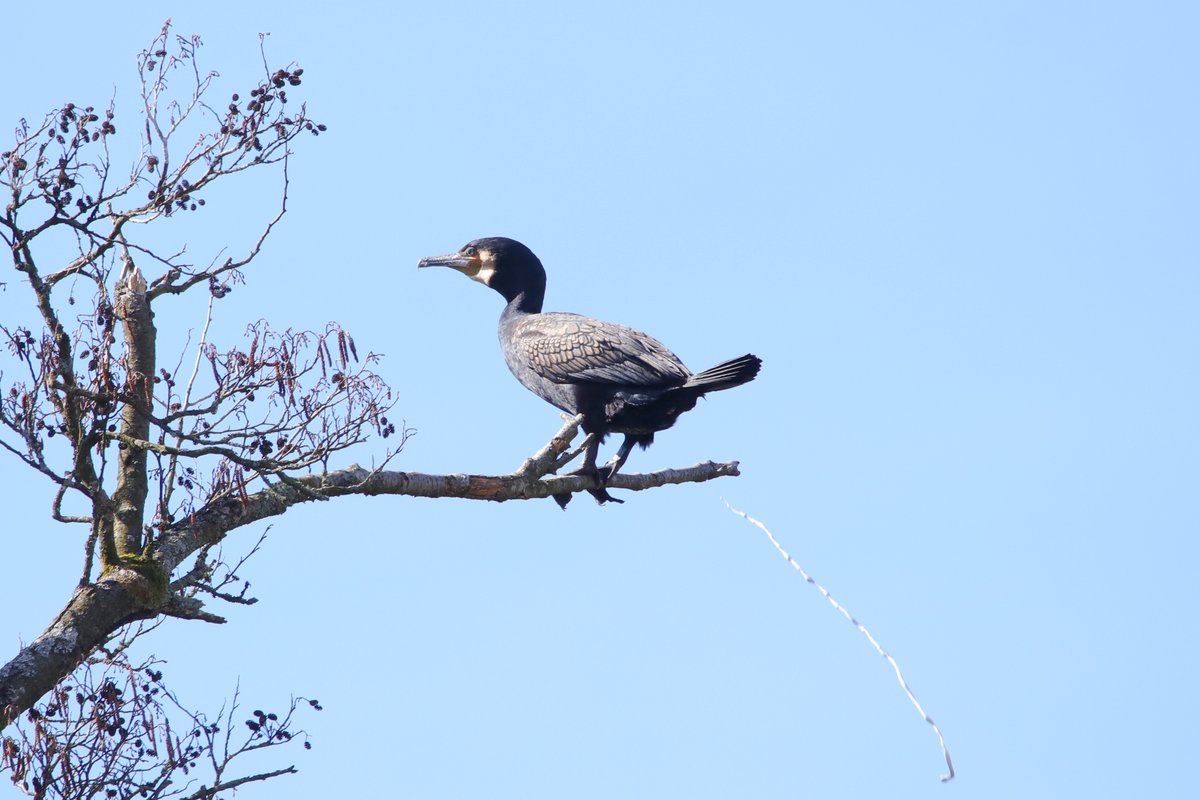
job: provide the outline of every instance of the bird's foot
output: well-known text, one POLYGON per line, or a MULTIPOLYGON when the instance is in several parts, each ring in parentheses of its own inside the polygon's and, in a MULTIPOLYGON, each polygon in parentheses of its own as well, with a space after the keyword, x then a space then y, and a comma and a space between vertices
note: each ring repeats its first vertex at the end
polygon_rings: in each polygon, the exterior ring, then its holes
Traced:
MULTIPOLYGON (((601 469, 593 467, 589 468, 582 466, 565 475, 586 475, 594 478, 598 486, 593 489, 585 490, 601 505, 607 502, 621 504, 625 501, 610 495, 604 485, 612 473, 611 464, 601 469)), ((565 510, 572 497, 572 493, 560 493, 552 496, 556 503, 565 510)))
POLYGON ((623 500, 609 494, 605 488, 601 487, 600 488, 587 490, 596 500, 598 504, 602 505, 607 502, 611 502, 619 504, 623 504, 623 500))

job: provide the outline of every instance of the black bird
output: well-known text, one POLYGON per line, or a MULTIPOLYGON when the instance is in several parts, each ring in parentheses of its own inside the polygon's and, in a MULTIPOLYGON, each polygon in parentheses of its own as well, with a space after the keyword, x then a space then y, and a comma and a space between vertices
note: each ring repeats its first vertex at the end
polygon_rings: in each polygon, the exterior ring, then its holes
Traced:
MULTIPOLYGON (((547 276, 539 259, 527 246, 506 237, 475 239, 455 253, 420 260, 418 267, 447 266, 499 292, 508 302, 499 320, 499 339, 508 368, 526 388, 569 414, 583 414, 582 430, 595 435, 586 450, 583 465, 572 474, 593 475, 600 487, 590 491, 598 502, 616 501, 603 486, 623 465, 634 445, 650 446, 656 432, 672 427, 679 415, 693 408, 705 393, 727 389, 752 381, 761 367, 761 359, 749 353, 693 375, 661 342, 635 329, 570 313, 541 313, 547 276), (595 467, 599 443, 612 431, 626 436, 614 458, 602 469, 595 467)), ((565 508, 569 494, 554 497, 565 508)))

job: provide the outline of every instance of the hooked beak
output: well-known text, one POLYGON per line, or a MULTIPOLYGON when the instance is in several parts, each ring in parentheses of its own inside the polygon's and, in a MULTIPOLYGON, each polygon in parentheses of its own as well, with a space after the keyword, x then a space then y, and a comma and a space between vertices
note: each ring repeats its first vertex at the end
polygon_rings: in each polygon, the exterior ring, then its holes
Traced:
POLYGON ((479 273, 481 263, 479 257, 469 257, 459 253, 446 254, 448 255, 425 257, 418 262, 418 268, 435 267, 449 267, 472 277, 479 273))

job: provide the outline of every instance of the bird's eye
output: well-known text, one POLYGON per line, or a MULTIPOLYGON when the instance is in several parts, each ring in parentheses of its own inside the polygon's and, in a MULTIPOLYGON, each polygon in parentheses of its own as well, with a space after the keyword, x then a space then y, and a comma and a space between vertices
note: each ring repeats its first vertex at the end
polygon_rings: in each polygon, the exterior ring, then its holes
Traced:
POLYGON ((474 258, 478 255, 478 251, 476 247, 472 246, 468 246, 463 249, 462 253, 468 257, 474 258))

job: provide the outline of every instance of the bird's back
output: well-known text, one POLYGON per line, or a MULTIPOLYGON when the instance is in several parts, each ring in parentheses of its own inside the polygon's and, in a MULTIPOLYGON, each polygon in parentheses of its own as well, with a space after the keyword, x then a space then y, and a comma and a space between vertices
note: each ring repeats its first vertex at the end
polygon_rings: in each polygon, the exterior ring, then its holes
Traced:
POLYGON ((564 387, 583 385, 650 389, 665 389, 684 384, 692 375, 674 353, 652 337, 635 329, 574 314, 562 312, 512 315, 506 314, 500 322, 500 338, 509 367, 520 381, 529 388, 559 406, 564 406, 545 395, 547 383, 564 387))

